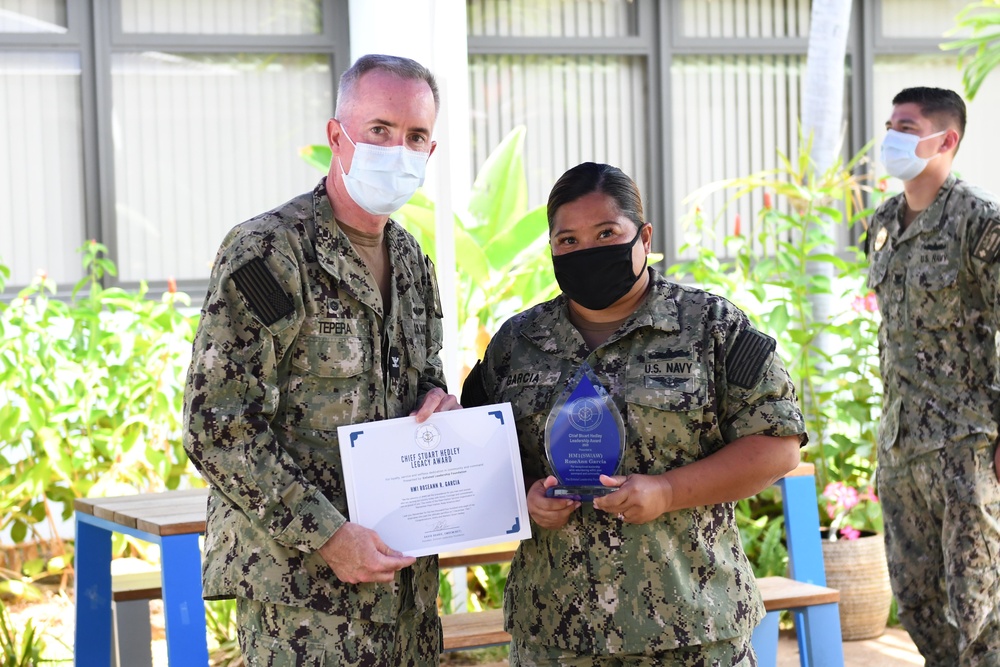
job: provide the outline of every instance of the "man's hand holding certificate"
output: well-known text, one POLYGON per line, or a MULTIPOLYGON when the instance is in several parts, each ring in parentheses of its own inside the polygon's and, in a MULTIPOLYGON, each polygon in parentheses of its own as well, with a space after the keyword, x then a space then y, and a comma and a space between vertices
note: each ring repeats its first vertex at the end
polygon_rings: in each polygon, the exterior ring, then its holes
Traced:
POLYGON ((374 530, 388 546, 412 557, 530 538, 530 527, 513 416, 508 403, 494 405, 435 413, 420 425, 411 417, 338 427, 338 433, 351 521, 374 530))

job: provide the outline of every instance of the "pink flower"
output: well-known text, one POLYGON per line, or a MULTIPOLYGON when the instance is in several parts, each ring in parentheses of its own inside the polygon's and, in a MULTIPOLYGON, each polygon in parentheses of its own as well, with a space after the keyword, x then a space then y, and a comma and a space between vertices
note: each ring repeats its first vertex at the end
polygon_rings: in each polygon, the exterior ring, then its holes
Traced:
POLYGON ((874 292, 870 292, 864 296, 855 296, 852 301, 851 308, 856 312, 878 312, 878 303, 877 298, 874 292))
POLYGON ((855 507, 859 501, 859 495, 855 488, 848 486, 841 482, 830 482, 824 490, 823 495, 831 501, 827 507, 827 511, 830 517, 834 517, 838 509, 848 511, 855 507))
POLYGON ((737 237, 741 236, 741 215, 737 212, 734 217, 734 227, 733 236, 737 237))
POLYGON ((847 526, 840 529, 839 534, 845 539, 850 540, 854 540, 859 538, 861 534, 860 531, 850 526, 847 526))
POLYGON ((874 292, 869 292, 864 298, 864 309, 869 312, 878 312, 878 303, 877 298, 874 292))

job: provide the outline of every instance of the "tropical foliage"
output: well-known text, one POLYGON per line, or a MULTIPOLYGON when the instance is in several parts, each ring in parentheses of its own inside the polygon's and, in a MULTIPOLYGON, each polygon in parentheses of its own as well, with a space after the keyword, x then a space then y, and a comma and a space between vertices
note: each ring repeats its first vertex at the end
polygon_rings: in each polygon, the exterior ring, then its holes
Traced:
POLYGON ((1000 0, 984 0, 968 4, 955 18, 955 26, 945 34, 949 36, 967 32, 967 37, 942 44, 941 48, 945 50, 958 50, 960 59, 959 64, 963 69, 963 84, 966 96, 970 101, 974 99, 988 74, 1000 63, 1000 0))
MULTIPOLYGON (((873 191, 862 173, 869 145, 848 162, 840 161, 819 174, 810 159, 810 140, 802 137, 798 155, 780 155, 778 168, 704 186, 689 197, 688 240, 679 252, 689 258, 670 268, 669 273, 727 297, 748 313, 755 326, 778 340, 778 350, 794 381, 810 439, 804 458, 815 464, 818 493, 834 480, 865 488, 873 479, 877 425, 882 405, 877 346, 878 313, 872 311, 864 279, 866 263, 861 249, 852 245, 840 254, 833 252, 835 229, 863 227, 866 214, 864 195, 873 191), (734 202, 753 194, 762 203, 751 234, 744 234, 738 219, 722 241, 722 253, 706 242, 734 202), (719 211, 711 219, 705 209, 713 193, 727 195, 719 211), (833 305, 829 318, 815 315, 816 296, 829 299, 833 305)), ((765 568, 784 557, 779 543, 780 527, 772 525, 781 515, 770 490, 740 505, 744 545, 752 555, 757 551, 758 574, 776 573, 765 568)))
MULTIPOLYGON (((74 498, 98 495, 114 495, 176 488, 183 478, 197 480, 182 448, 180 426, 184 378, 196 319, 182 314, 177 306, 188 305, 187 296, 171 288, 159 301, 149 299, 145 283, 136 292, 102 287, 102 278, 116 271, 103 246, 92 241, 81 248, 85 277, 75 286, 68 301, 55 299, 56 284, 42 272, 9 304, 0 303, 0 531, 7 531, 15 542, 45 537, 38 525, 47 523, 52 535, 58 535, 57 523, 71 517, 74 498)), ((59 549, 58 539, 54 558, 27 563, 21 574, 29 580, 68 566, 70 553, 59 549)), ((118 538, 117 549, 122 551, 125 538, 118 538)))

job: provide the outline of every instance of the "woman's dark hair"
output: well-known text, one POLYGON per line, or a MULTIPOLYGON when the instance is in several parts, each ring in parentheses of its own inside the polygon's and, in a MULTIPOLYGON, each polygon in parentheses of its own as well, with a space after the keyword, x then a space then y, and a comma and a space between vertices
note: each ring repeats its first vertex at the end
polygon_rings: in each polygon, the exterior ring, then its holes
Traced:
POLYGON ((568 170, 557 180, 550 193, 547 204, 547 214, 549 230, 551 231, 556 213, 560 207, 594 192, 599 192, 613 198, 620 212, 634 222, 638 228, 645 223, 640 194, 634 181, 621 170, 611 165, 591 162, 584 162, 568 170))

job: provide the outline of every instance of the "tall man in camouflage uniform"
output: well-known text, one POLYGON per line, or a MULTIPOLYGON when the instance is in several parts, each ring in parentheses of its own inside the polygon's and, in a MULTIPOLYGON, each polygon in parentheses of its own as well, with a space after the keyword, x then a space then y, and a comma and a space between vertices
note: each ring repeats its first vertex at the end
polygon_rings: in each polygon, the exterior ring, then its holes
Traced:
POLYGON ((1000 366, 996 339, 1000 323, 1000 209, 994 198, 949 173, 966 125, 965 103, 952 91, 933 88, 910 88, 896 95, 881 158, 889 173, 904 180, 904 192, 880 205, 868 232, 869 286, 876 291, 882 316, 879 338, 884 394, 878 448, 878 487, 884 511, 886 543, 892 587, 898 601, 900 619, 930 666, 1000 666, 1000 455, 997 446, 1000 417, 1000 366))
POLYGON ((436 146, 431 137, 439 102, 434 76, 416 61, 386 56, 364 56, 341 77, 336 115, 326 126, 333 157, 329 173, 315 189, 233 228, 217 255, 195 342, 185 398, 186 450, 211 486, 204 560, 205 598, 237 598, 240 643, 249 665, 438 665, 440 626, 436 611, 437 559, 403 557, 373 531, 349 521, 336 428, 341 425, 415 414, 421 421, 435 411, 458 408, 456 397, 446 394, 439 354, 442 337, 441 311, 433 267, 412 236, 387 217, 422 183, 424 165, 436 146))

